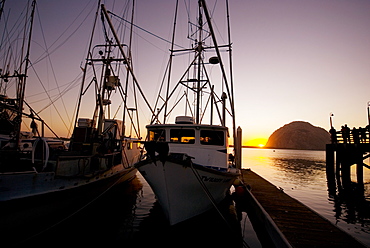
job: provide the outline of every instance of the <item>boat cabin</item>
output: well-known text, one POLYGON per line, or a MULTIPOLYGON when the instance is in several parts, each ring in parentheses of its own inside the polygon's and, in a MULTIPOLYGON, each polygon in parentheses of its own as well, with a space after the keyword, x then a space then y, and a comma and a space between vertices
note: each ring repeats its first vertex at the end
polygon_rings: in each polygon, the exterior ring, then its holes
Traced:
POLYGON ((216 125, 194 124, 193 119, 190 117, 181 116, 176 118, 175 124, 155 124, 146 126, 148 133, 148 141, 168 142, 169 146, 169 153, 184 153, 194 158, 192 161, 197 164, 219 170, 227 170, 228 160, 227 150, 228 146, 228 131, 227 127, 216 125))

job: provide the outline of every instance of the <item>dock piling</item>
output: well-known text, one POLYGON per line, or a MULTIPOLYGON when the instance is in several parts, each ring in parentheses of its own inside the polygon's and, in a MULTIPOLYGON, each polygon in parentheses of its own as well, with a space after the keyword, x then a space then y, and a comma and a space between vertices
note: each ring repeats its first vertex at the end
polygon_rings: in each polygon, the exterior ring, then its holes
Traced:
POLYGON ((335 152, 331 144, 327 144, 326 147, 326 172, 327 178, 328 188, 330 192, 334 192, 336 191, 336 187, 335 182, 336 182, 335 177, 336 177, 335 172, 335 152))
POLYGON ((332 128, 330 131, 332 144, 326 144, 326 166, 328 185, 331 185, 333 180, 333 173, 335 173, 335 178, 337 181, 338 187, 348 187, 351 183, 351 166, 356 164, 356 177, 358 185, 360 186, 364 184, 363 167, 370 168, 363 161, 369 157, 370 151, 370 134, 369 130, 360 128, 361 131, 350 130, 337 132, 332 128), (335 164, 335 170, 334 167, 334 162, 335 164))

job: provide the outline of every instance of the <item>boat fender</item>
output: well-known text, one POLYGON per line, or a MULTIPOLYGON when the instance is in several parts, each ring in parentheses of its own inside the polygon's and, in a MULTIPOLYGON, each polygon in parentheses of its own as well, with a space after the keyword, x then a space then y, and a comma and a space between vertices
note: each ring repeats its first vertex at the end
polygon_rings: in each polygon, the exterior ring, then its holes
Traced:
POLYGON ((32 150, 32 161, 33 165, 35 161, 35 156, 37 144, 38 144, 39 140, 42 140, 43 144, 45 148, 45 160, 44 158, 45 162, 44 165, 42 169, 42 172, 46 167, 48 162, 49 154, 49 146, 47 142, 44 138, 40 138, 36 139, 33 145, 32 150))
POLYGON ((236 178, 233 183, 233 184, 235 187, 238 186, 242 186, 243 185, 242 181, 238 178, 236 178))
POLYGON ((242 181, 238 178, 236 178, 233 183, 233 185, 235 188, 235 195, 238 197, 242 197, 246 192, 245 193, 246 189, 246 188, 242 181))
POLYGON ((244 186, 242 185, 240 186, 236 186, 235 189, 235 195, 238 197, 243 197, 245 193, 245 189, 246 190, 244 186))

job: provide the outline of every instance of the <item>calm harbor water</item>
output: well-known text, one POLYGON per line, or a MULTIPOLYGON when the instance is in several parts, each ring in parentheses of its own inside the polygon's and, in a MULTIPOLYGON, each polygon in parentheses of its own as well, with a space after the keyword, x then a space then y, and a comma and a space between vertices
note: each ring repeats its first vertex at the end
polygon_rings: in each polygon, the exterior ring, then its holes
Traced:
MULTIPOLYGON (((222 211, 231 222, 231 228, 227 226, 217 213, 213 211, 179 225, 171 227, 167 223, 151 189, 138 172, 137 178, 128 183, 124 183, 113 188, 95 200, 89 196, 76 198, 69 202, 57 203, 51 203, 41 211, 45 216, 31 209, 27 214, 38 216, 26 224, 18 219, 14 219, 24 228, 17 228, 2 237, 8 246, 17 245, 21 247, 30 245, 47 246, 51 244, 64 245, 104 245, 104 247, 127 247, 131 245, 137 247, 152 247, 157 244, 163 247, 194 246, 217 247, 221 244, 228 243, 230 247, 242 247, 242 239, 251 247, 256 248, 261 246, 246 214, 242 213, 242 221, 237 221, 226 203, 222 211), (51 211, 51 206, 56 211, 51 211)), ((358 194, 353 190, 346 194, 338 191, 329 193, 326 179, 324 151, 312 151, 257 149, 243 148, 243 167, 251 169, 278 187, 282 188, 285 192, 303 203, 339 227, 348 232, 366 245, 370 246, 370 187, 370 170, 364 169, 365 194, 358 194)), ((355 181, 355 170, 351 178, 355 181)))

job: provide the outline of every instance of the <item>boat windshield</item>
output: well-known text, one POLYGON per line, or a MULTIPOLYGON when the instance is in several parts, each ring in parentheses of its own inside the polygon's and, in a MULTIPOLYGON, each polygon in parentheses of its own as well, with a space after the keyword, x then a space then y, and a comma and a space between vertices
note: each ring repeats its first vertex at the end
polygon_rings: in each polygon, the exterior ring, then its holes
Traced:
POLYGON ((163 129, 157 129, 155 130, 150 130, 149 133, 149 140, 152 141, 166 141, 166 139, 165 130, 163 129))
POLYGON ((224 133, 223 131, 205 130, 201 130, 200 135, 200 143, 204 145, 214 145, 223 146, 224 144, 224 133))
POLYGON ((195 142, 195 130, 193 129, 171 129, 170 132, 170 141, 176 143, 181 143, 194 144, 195 142))

